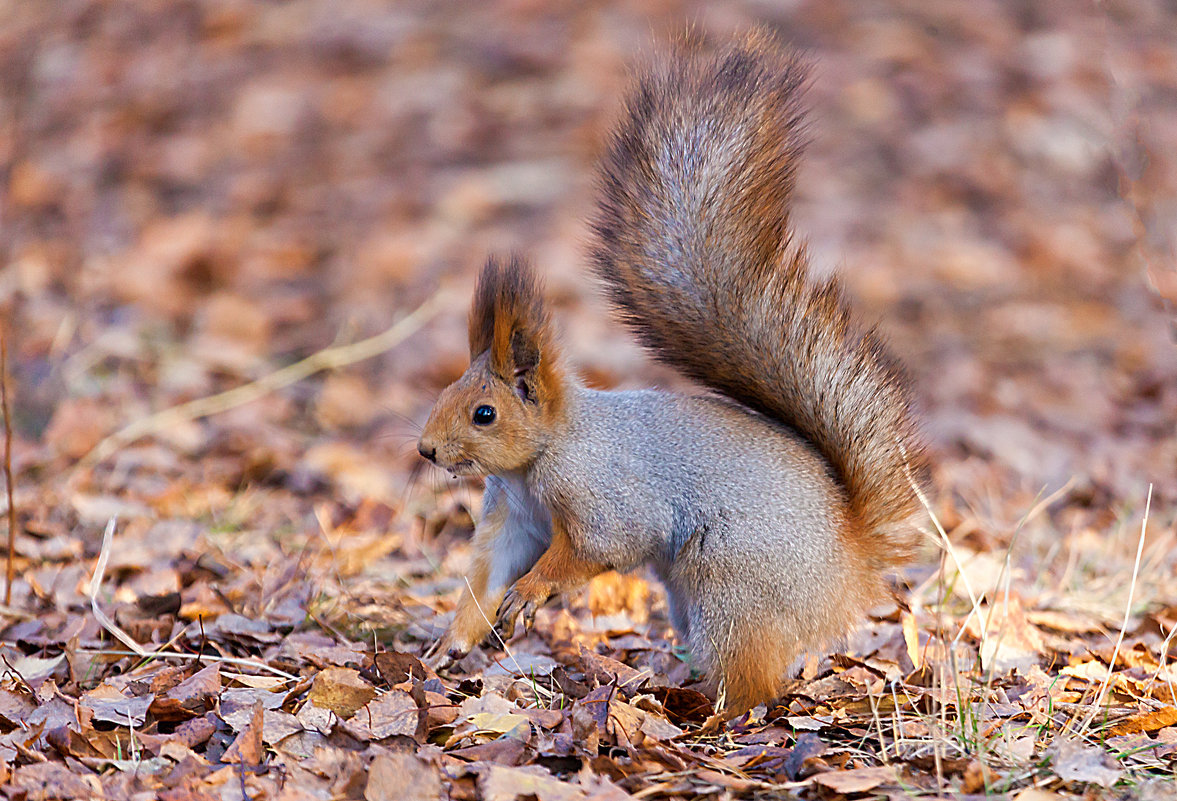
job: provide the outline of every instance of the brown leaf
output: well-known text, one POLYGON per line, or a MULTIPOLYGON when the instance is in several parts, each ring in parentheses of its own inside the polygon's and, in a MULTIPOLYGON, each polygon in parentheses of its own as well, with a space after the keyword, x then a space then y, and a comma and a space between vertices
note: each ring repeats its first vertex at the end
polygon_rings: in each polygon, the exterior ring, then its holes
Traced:
POLYGON ((57 730, 68 728, 75 731, 79 730, 80 726, 75 705, 58 695, 54 695, 50 700, 44 702, 30 713, 25 723, 25 727, 34 732, 39 731, 45 736, 57 730))
POLYGON ((285 699, 285 694, 262 689, 246 688, 232 688, 222 692, 219 701, 219 709, 222 720, 236 732, 242 731, 252 720, 255 708, 260 704, 265 711, 279 710, 285 699))
POLYGON ((968 794, 975 794, 984 792, 993 782, 995 778, 992 771, 979 760, 974 759, 969 761, 964 769, 961 781, 961 792, 968 794))
POLYGON ((594 721, 596 726, 601 733, 605 733, 609 707, 609 702, 615 692, 614 686, 603 686, 595 689, 574 704, 574 710, 583 710, 586 714, 588 719, 594 721))
POLYGON ((450 701, 447 697, 441 694, 427 691, 424 695, 427 711, 427 732, 439 727, 453 724, 457 718, 457 706, 450 701))
POLYGON ((412 678, 423 680, 427 678, 431 672, 421 662, 417 657, 407 653, 391 652, 381 652, 374 655, 374 662, 380 675, 389 686, 400 684, 412 678))
POLYGON ((694 772, 694 777, 711 785, 724 788, 736 793, 740 793, 751 789, 757 786, 758 782, 747 779, 742 779, 723 772, 709 769, 701 769, 694 772))
POLYGON ((513 737, 500 737, 488 742, 447 751, 447 754, 472 762, 492 762, 502 765, 513 766, 521 764, 527 756, 526 744, 521 740, 513 737))
POLYGON ((264 709, 260 703, 255 707, 251 721, 226 750, 221 761, 228 763, 239 763, 252 766, 261 764, 264 753, 263 735, 264 723, 264 709))
POLYGON ((1151 732, 1177 724, 1177 707, 1166 707, 1135 715, 1134 715, 1113 725, 1108 732, 1111 736, 1125 735, 1143 732, 1151 732))
POLYGON ((594 679, 600 684, 614 684, 628 694, 633 694, 639 690, 644 679, 649 678, 649 674, 636 670, 621 662, 595 653, 582 647, 579 652, 579 657, 583 671, 588 678, 594 679))
POLYGON ((28 694, 16 692, 8 689, 0 689, 0 718, 10 729, 19 726, 33 710, 36 705, 28 694))
POLYGON ((418 726, 419 708, 408 693, 394 689, 371 700, 344 724, 343 729, 362 742, 382 739, 396 735, 413 737, 418 726))
POLYGON ((194 748, 208 741, 217 728, 211 712, 202 717, 188 721, 179 725, 173 733, 173 737, 189 748, 194 748))
POLYGON ((816 735, 809 732, 804 732, 797 737, 797 741, 785 763, 784 767, 786 776, 793 781, 813 771, 811 760, 818 760, 826 750, 824 742, 816 735))
POLYGON ((66 659, 64 654, 55 657, 43 658, 16 653, 9 654, 5 653, 4 657, 5 661, 4 667, 20 677, 24 682, 34 689, 39 688, 48 678, 64 675, 66 667, 66 659))
POLYGON ((333 667, 322 671, 315 676, 309 696, 310 700, 315 706, 332 711, 341 719, 346 720, 375 697, 376 691, 373 686, 360 677, 359 672, 353 669, 333 667))
POLYGON ((1031 787, 1022 790, 1012 797, 1012 801, 1060 801, 1065 797, 1061 795, 1041 789, 1031 787))
POLYGON ((669 720, 675 723, 692 722, 701 723, 713 714, 714 710, 710 700, 699 691, 687 688, 677 687, 653 687, 646 690, 661 703, 669 720))
POLYGON ((90 774, 79 775, 62 764, 54 762, 42 762, 19 767, 12 774, 12 787, 26 794, 29 799, 51 799, 102 798, 101 786, 97 776, 90 774))
POLYGON ((441 781, 438 768, 414 755, 388 752, 377 755, 370 765, 364 796, 365 801, 438 801, 441 797, 441 781))
POLYGON ((141 727, 145 722, 148 709, 154 700, 154 696, 149 694, 141 697, 128 697, 114 687, 107 685, 100 686, 83 694, 79 702, 80 706, 90 711, 94 719, 122 726, 141 727))
POLYGON ((1073 610, 1065 612, 1061 612, 1050 610, 1029 610, 1026 614, 1029 621, 1039 627, 1075 634, 1093 634, 1105 631, 1105 626, 1098 620, 1081 614, 1073 610))
POLYGON ((768 745, 750 745, 726 754, 722 756, 723 761, 746 772, 753 770, 770 774, 783 773, 785 762, 792 753, 791 749, 768 745))
POLYGON ((922 665, 922 653, 919 643, 918 622, 912 612, 908 610, 904 610, 901 615, 901 625, 903 637, 908 656, 917 671, 922 665))
POLYGON ((220 663, 213 663, 195 673, 167 691, 161 696, 154 699, 149 712, 161 721, 181 721, 200 716, 214 708, 221 689, 220 663))
POLYGON ((583 801, 586 796, 584 790, 578 786, 563 782, 551 775, 541 768, 535 767, 510 768, 491 764, 482 772, 480 784, 485 801, 515 801, 521 796, 533 796, 539 801, 583 801))
POLYGON ((614 697, 609 704, 609 716, 610 732, 615 734, 618 729, 623 731, 627 740, 631 743, 640 743, 646 738, 656 741, 670 740, 681 735, 683 730, 669 722, 664 717, 643 710, 614 697))
POLYGON ((980 654, 983 667, 1002 672, 1012 669, 1026 669, 1038 663, 1046 649, 1043 636, 1028 619, 1024 606, 1016 594, 1010 593, 1008 597, 985 608, 984 614, 970 618, 966 629, 975 637, 981 638, 984 632, 980 654))
POLYGON ((1104 787, 1111 787, 1123 775, 1123 771, 1107 752, 1100 748, 1075 740, 1057 740, 1048 751, 1052 754, 1052 768, 1057 775, 1066 781, 1070 781, 1099 784, 1104 787))
POLYGON ((813 778, 816 783, 840 793, 847 794, 864 793, 881 785, 896 782, 895 769, 889 766, 830 771, 818 774, 813 778))

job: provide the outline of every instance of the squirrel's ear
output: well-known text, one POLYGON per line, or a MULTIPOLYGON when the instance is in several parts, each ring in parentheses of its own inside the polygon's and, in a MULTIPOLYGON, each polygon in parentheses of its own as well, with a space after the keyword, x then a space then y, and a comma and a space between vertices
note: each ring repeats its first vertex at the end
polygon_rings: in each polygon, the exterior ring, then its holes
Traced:
POLYGON ((526 402, 533 402, 537 400, 536 385, 536 375, 542 359, 542 353, 538 342, 527 336, 523 331, 517 330, 511 334, 511 351, 512 373, 516 390, 522 400, 526 402))
POLYGON ((503 380, 513 384, 524 402, 537 402, 541 395, 552 397, 556 393, 558 381, 556 356, 552 342, 550 321, 539 283, 530 266, 518 257, 512 257, 504 263, 492 257, 483 268, 476 290, 469 323, 471 358, 489 350, 491 370, 503 380))

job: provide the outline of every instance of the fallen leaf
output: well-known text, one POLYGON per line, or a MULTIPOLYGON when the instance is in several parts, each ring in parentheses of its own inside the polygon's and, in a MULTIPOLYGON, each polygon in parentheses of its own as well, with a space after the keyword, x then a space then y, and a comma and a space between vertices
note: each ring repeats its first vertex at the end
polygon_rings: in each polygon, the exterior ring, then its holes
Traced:
POLYGON ((669 720, 676 723, 690 722, 701 723, 713 714, 714 710, 710 700, 702 693, 693 689, 677 687, 652 687, 645 690, 660 702, 669 720))
POLYGON ((346 720, 376 696, 376 689, 361 677, 358 671, 348 668, 331 667, 322 671, 315 676, 310 693, 310 701, 318 707, 332 711, 340 718, 346 720))
POLYGON ((1104 787, 1112 787, 1124 773, 1109 753, 1100 748, 1086 744, 1076 740, 1057 740, 1048 750, 1052 757, 1051 767, 1059 777, 1067 781, 1099 784, 1104 787))
POLYGON ((630 694, 639 691, 642 681, 650 675, 635 669, 621 662, 595 653, 582 647, 579 652, 579 657, 585 676, 594 679, 600 684, 613 684, 630 694))
POLYGON ((824 742, 816 735, 809 732, 804 732, 798 736, 795 744, 790 754, 785 761, 784 767, 786 775, 792 782, 812 771, 810 760, 818 760, 827 750, 824 742))
POLYGON ((219 707, 221 719, 236 732, 240 732, 251 722, 255 709, 259 704, 265 711, 278 710, 285 700, 284 694, 263 690, 248 688, 233 688, 221 692, 219 707))
POLYGON ((260 702, 255 708, 250 722, 241 732, 225 752, 221 760, 228 763, 240 763, 247 766, 260 765, 264 754, 263 736, 264 720, 264 710, 260 702))
POLYGON ((491 733, 497 735, 504 735, 513 736, 520 740, 529 731, 530 721, 526 715, 511 713, 503 714, 487 713, 472 715, 468 720, 478 733, 491 733))
POLYGON ((1108 732, 1111 736, 1127 735, 1142 732, 1151 732, 1177 724, 1177 707, 1165 707, 1132 716, 1113 725, 1108 732))
POLYGON ((412 678, 423 680, 432 673, 421 662, 418 658, 410 654, 395 652, 381 652, 374 655, 374 662, 380 675, 389 686, 400 684, 412 678))
POLYGON ((29 695, 25 693, 20 693, 7 689, 0 689, 0 718, 9 729, 19 726, 35 708, 35 704, 29 695))
POLYGON ((1106 630, 1104 625, 1100 621, 1084 615, 1073 610, 1065 612, 1050 610, 1027 610, 1027 619, 1036 626, 1074 634, 1097 634, 1106 630))
POLYGON ((150 713, 158 719, 164 721, 181 721, 200 716, 215 707, 221 689, 220 664, 214 663, 200 670, 156 698, 150 708, 150 713))
POLYGON ((1041 632, 1029 621, 1023 604, 1016 594, 1011 593, 1000 601, 984 607, 981 615, 970 617, 966 629, 971 635, 981 640, 980 655, 984 669, 1005 672, 1013 669, 1024 670, 1039 663, 1045 651, 1045 645, 1041 632))
POLYGON ((1012 801, 1059 801, 1065 797, 1052 792, 1036 788, 1030 787, 1022 790, 1012 797, 1012 801))
POLYGON ((901 625, 903 637, 908 656, 916 671, 922 667, 922 652, 919 642, 918 622, 911 611, 904 610, 901 615, 901 625))
POLYGON ((376 697, 355 713, 344 725, 344 730, 362 742, 383 739, 395 735, 414 736, 418 725, 419 710, 417 705, 408 693, 397 690, 393 690, 376 697))
POLYGON ((103 796, 97 776, 91 773, 76 773, 59 762, 42 762, 18 767, 13 771, 11 782, 13 788, 24 793, 30 799, 100 798, 103 796))
POLYGON ((522 796, 533 796, 539 801, 582 801, 587 796, 582 788, 559 780, 541 768, 535 767, 504 767, 491 764, 483 771, 480 786, 482 790, 484 801, 515 801, 522 796))
POLYGON ((43 658, 23 655, 18 652, 4 653, 5 663, 4 667, 20 677, 29 686, 36 689, 49 678, 64 674, 66 666, 66 658, 64 654, 55 657, 43 658))
POLYGON ((894 783, 896 779, 894 768, 889 766, 830 771, 818 774, 814 778, 815 782, 836 792, 845 794, 864 793, 886 783, 894 783))
POLYGON ((108 685, 102 685, 83 694, 79 702, 80 706, 90 710, 94 719, 109 723, 137 728, 142 727, 146 719, 148 709, 154 700, 154 695, 149 694, 141 697, 128 697, 118 690, 108 685))
POLYGON ((369 768, 367 783, 364 792, 364 801, 438 801, 441 797, 441 780, 437 767, 411 754, 393 753, 381 753, 374 758, 369 768))

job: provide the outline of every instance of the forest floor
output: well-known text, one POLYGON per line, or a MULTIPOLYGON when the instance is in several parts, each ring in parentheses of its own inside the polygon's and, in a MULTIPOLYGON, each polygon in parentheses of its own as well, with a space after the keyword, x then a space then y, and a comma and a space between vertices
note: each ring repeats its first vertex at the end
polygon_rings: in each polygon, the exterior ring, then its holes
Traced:
POLYGON ((97 2, 53 3, 0 3, 0 312, 5 340, 16 532, 11 597, 0 609, 0 790, 9 798, 539 799, 975 796, 1177 798, 1177 352, 1173 314, 1177 288, 1177 8, 1140 0, 1109 3, 595 2, 97 2), (571 360, 596 387, 684 386, 636 348, 597 295, 583 259, 594 164, 632 63, 687 21, 718 37, 763 23, 812 58, 811 145, 800 173, 795 217, 819 271, 838 270, 864 320, 878 323, 912 374, 934 460, 925 551, 897 580, 906 607, 878 610, 842 653, 812 655, 776 704, 711 735, 699 731, 711 707, 670 629, 662 588, 642 574, 601 576, 588 590, 541 609, 535 629, 436 673, 418 660, 443 630, 463 584, 480 487, 425 468, 413 444, 434 398, 466 365, 465 315, 473 276, 488 252, 526 252, 546 277, 571 360))

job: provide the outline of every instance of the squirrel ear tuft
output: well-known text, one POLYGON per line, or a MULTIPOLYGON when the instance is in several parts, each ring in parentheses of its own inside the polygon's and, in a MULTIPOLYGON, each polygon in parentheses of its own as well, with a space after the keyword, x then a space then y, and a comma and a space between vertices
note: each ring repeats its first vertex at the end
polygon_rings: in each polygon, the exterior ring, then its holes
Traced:
POLYGON ((505 262, 493 257, 488 260, 479 277, 469 320, 469 340, 472 359, 489 349, 491 370, 508 383, 514 383, 523 401, 537 401, 542 384, 555 382, 555 352, 552 343, 550 319, 539 282, 529 264, 513 255, 505 262))

